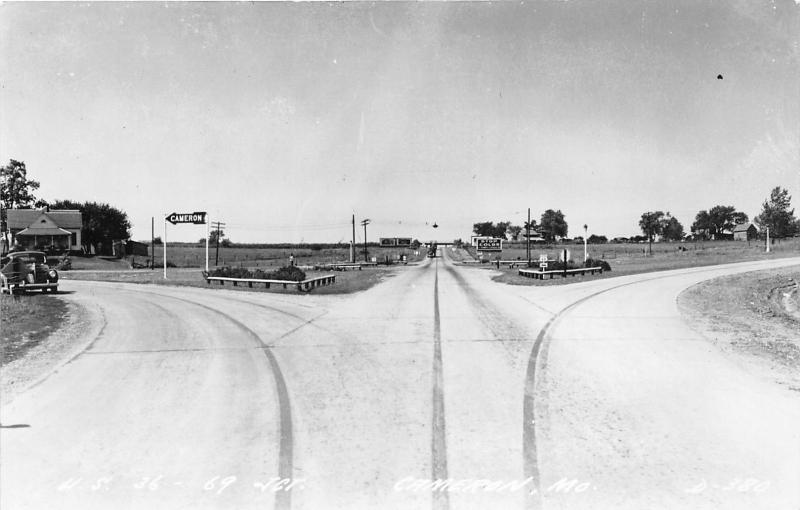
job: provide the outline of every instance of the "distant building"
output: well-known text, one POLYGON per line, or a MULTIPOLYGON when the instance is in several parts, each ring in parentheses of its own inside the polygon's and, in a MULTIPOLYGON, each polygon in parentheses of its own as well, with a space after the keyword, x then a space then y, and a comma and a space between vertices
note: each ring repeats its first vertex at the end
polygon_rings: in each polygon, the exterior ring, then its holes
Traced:
POLYGON ((736 225, 733 230, 733 236, 734 240, 750 240, 758 238, 759 229, 751 222, 742 224, 736 225))
POLYGON ((63 210, 9 209, 7 213, 7 222, 12 245, 17 245, 26 250, 36 250, 52 252, 59 252, 81 250, 81 242, 82 216, 79 210, 63 210))

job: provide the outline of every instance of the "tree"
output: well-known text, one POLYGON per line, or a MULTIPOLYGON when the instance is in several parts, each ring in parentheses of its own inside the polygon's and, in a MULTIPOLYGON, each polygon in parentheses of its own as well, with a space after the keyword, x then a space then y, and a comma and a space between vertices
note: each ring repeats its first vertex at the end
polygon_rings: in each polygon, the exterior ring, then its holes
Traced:
POLYGON ((215 244, 217 243, 217 239, 218 235, 219 237, 220 242, 222 242, 222 238, 226 236, 223 230, 211 230, 209 237, 209 244, 215 244))
POLYGON ((702 210, 697 213, 694 222, 691 227, 691 231, 694 235, 705 239, 709 238, 712 233, 713 227, 707 210, 702 210))
POLYGON ((496 224, 490 221, 485 222, 481 222, 473 224, 473 231, 476 235, 489 237, 504 238, 511 222, 499 222, 496 224))
POLYGON ((608 242, 608 240, 606 236, 600 235, 600 236, 592 234, 587 239, 587 243, 590 244, 604 244, 608 242))
POLYGON ((547 209, 542 215, 540 221, 540 231, 543 235, 543 237, 549 241, 555 240, 556 236, 561 237, 566 237, 568 233, 568 225, 564 218, 564 214, 559 210, 555 211, 551 209, 547 209))
POLYGON ((725 206, 717 205, 708 210, 699 211, 691 228, 691 232, 707 237, 713 236, 716 239, 721 239, 725 231, 731 231, 736 225, 748 222, 748 215, 742 212, 736 210, 734 206, 725 206))
POLYGON ((97 251, 102 251, 102 247, 110 248, 110 243, 115 240, 126 240, 130 238, 130 229, 131 225, 126 213, 106 203, 88 202, 76 202, 69 200, 57 200, 50 205, 54 209, 76 209, 80 211, 82 216, 82 241, 85 251, 91 251, 92 246, 97 251))
POLYGON ((652 243, 655 235, 658 235, 663 233, 665 215, 663 211, 656 211, 652 212, 646 212, 642 214, 639 223, 639 225, 642 231, 647 237, 649 244, 649 250, 652 254, 652 243))
POLYGON ((684 228, 677 218, 671 217, 668 212, 662 227, 663 231, 663 237, 669 241, 679 241, 683 239, 684 235, 684 228))
POLYGON ((794 216, 794 209, 789 209, 791 205, 791 197, 786 189, 775 187, 771 192, 769 199, 762 204, 762 212, 755 218, 755 222, 762 228, 769 228, 770 232, 770 236, 779 238, 794 235, 798 230, 798 223, 794 216))
POLYGON ((37 199, 32 193, 41 186, 38 181, 28 179, 26 166, 24 162, 11 159, 8 164, 0 168, 0 230, 7 246, 8 240, 7 209, 28 209, 32 207, 42 207, 48 204, 44 201, 37 199))
POLYGON ((518 238, 522 230, 522 226, 511 225, 507 228, 508 232, 511 236, 512 240, 516 241, 518 238))

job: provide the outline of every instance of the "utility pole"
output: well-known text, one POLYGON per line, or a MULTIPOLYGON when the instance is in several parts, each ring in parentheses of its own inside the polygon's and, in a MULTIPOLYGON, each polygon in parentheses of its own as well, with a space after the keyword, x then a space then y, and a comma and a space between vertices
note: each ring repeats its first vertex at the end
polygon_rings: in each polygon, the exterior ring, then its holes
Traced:
POLYGON ((220 232, 220 228, 225 227, 225 223, 219 222, 212 222, 212 226, 216 229, 216 243, 215 262, 215 266, 217 266, 219 262, 219 254, 220 232))
POLYGON ((530 228, 531 224, 530 215, 530 208, 528 208, 528 214, 526 226, 526 245, 527 263, 527 267, 530 267, 531 263, 530 239, 530 228))
POLYGON ((155 254, 154 241, 154 217, 151 217, 151 247, 150 254, 151 252, 150 266, 151 270, 154 270, 154 258, 155 254))
POLYGON ((370 222, 372 220, 368 219, 364 219, 361 223, 364 227, 364 258, 365 262, 368 262, 367 239, 367 226, 370 222))
POLYGON ((350 249, 350 263, 356 263, 355 232, 355 216, 353 213, 352 218, 352 239, 350 249))

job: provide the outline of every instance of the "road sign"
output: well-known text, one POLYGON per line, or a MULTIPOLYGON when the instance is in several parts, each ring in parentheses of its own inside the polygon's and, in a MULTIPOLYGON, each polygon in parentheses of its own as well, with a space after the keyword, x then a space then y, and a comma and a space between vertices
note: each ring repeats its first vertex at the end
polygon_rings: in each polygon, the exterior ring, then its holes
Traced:
POLYGON ((178 213, 173 212, 166 217, 165 219, 174 225, 179 224, 206 224, 206 212, 178 213))
POLYGON ((502 239, 496 238, 477 238, 476 241, 476 247, 477 251, 490 252, 498 252, 502 251, 502 239))
POLYGON ((543 269, 546 269, 548 267, 548 263, 547 262, 543 262, 538 265, 543 269))
POLYGON ((544 263, 548 262, 548 258, 546 254, 540 254, 539 258, 539 262, 544 263))

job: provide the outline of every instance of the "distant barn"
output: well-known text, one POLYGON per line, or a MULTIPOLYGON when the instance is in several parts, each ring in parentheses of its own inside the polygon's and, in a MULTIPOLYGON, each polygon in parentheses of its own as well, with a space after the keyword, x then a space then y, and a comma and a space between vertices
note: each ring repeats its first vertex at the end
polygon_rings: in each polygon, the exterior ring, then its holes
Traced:
POLYGON ((740 224, 735 226, 733 230, 733 236, 734 240, 750 240, 758 238, 758 229, 752 222, 740 224))

